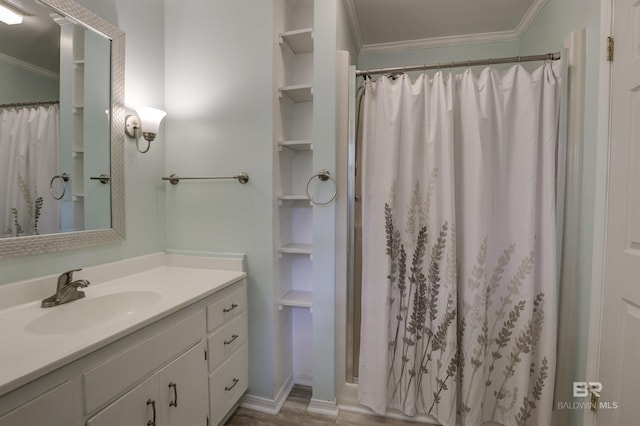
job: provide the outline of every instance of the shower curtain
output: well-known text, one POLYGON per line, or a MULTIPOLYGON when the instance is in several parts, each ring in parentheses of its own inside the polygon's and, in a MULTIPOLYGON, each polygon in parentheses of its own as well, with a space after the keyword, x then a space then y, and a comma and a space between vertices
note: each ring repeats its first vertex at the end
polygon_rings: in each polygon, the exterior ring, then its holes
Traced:
POLYGON ((10 108, 0 109, 0 236, 12 237, 59 232, 60 228, 59 204, 50 194, 49 188, 51 178, 58 174, 59 114, 59 105, 34 107, 10 108))
POLYGON ((363 251, 362 314, 358 401, 382 415, 392 408, 408 415, 431 415, 444 425, 461 424, 475 426, 493 422, 506 425, 550 425, 555 364, 557 292, 555 210, 556 149, 560 91, 559 66, 549 62, 530 73, 518 64, 503 72, 487 67, 476 77, 470 69, 458 74, 420 75, 414 82, 405 74, 394 80, 385 76, 365 83, 363 134, 363 251))

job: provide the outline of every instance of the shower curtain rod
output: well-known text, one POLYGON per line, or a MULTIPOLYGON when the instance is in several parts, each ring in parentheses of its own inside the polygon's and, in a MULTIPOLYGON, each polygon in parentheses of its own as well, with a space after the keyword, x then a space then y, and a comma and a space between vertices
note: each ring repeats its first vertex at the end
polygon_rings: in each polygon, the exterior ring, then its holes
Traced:
POLYGON ((49 100, 47 101, 42 101, 24 102, 1 104, 0 103, 0 108, 26 107, 27 106, 47 105, 52 104, 59 104, 59 100, 49 100))
POLYGON ((468 67, 485 65, 504 64, 520 62, 527 62, 549 60, 559 60, 561 56, 560 52, 537 55, 521 56, 476 60, 458 61, 446 63, 441 63, 430 65, 420 65, 383 68, 367 70, 356 70, 356 76, 372 75, 402 72, 446 69, 460 67, 468 67))

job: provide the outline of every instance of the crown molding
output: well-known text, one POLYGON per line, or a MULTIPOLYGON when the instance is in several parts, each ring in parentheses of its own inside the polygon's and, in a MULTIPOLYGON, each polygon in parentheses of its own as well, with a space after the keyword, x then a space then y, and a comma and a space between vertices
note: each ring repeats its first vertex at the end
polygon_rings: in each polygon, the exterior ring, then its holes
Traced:
POLYGON ((518 40, 518 34, 514 31, 500 31, 502 32, 483 33, 453 36, 437 37, 429 38, 425 39, 363 45, 360 50, 359 54, 386 53, 407 50, 414 50, 441 47, 446 47, 462 45, 486 43, 518 40))
POLYGON ((518 36, 518 37, 522 36, 532 23, 546 4, 548 0, 534 0, 534 1, 518 24, 514 30, 518 36))
POLYGON ((363 44, 354 5, 352 0, 345 0, 345 8, 356 46, 359 54, 386 53, 404 50, 414 50, 441 47, 447 47, 463 45, 510 41, 518 40, 525 32, 546 4, 548 0, 535 0, 513 30, 449 36, 427 38, 423 39, 383 43, 367 44, 363 44))
POLYGON ((51 71, 47 69, 39 67, 29 63, 5 54, 0 53, 0 61, 4 62, 29 71, 43 76, 50 79, 55 80, 59 80, 59 74, 51 71))

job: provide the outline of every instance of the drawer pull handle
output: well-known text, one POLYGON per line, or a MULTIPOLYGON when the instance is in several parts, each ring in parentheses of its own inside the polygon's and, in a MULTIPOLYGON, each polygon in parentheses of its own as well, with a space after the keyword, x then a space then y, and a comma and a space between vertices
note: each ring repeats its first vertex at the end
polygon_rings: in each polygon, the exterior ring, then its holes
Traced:
POLYGON ((227 313, 232 311, 233 310, 239 306, 233 302, 230 308, 223 308, 223 313, 227 313))
POLYGON ((225 387, 225 391, 230 391, 236 386, 239 381, 239 379, 235 378, 233 380, 233 384, 231 386, 227 386, 225 387))
POLYGON ((148 405, 146 406, 151 405, 152 407, 153 415, 153 419, 148 421, 147 426, 156 426, 156 410, 155 401, 150 399, 149 398, 146 404, 148 405))
POLYGON ((229 345, 235 341, 239 336, 237 334, 233 334, 231 339, 228 341, 224 341, 224 345, 229 345))
POLYGON ((174 394, 174 400, 172 401, 170 401, 169 406, 172 407, 178 407, 178 402, 177 388, 177 384, 173 382, 170 382, 168 386, 169 388, 173 388, 174 394))

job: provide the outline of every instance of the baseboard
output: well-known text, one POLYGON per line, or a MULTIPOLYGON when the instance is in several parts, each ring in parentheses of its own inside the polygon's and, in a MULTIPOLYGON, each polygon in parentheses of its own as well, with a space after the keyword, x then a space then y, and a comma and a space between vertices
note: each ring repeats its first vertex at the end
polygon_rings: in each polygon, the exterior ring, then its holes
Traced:
POLYGON ((319 400, 312 398, 309 403, 307 410, 307 412, 317 414, 325 415, 334 417, 338 417, 339 410, 338 406, 335 400, 331 401, 319 400))
MULTIPOLYGON (((432 426, 437 426, 442 425, 436 419, 431 416, 418 415, 412 417, 403 415, 403 414, 394 410, 388 410, 384 417, 408 422, 426 424, 432 426)), ((358 404, 339 404, 339 410, 361 414, 372 416, 380 417, 380 416, 364 405, 358 404)), ((459 421, 456 425, 460 426, 459 421)))
POLYGON ((249 394, 245 394, 238 406, 271 415, 277 415, 282 407, 294 385, 293 378, 291 375, 281 388, 273 400, 249 394))

